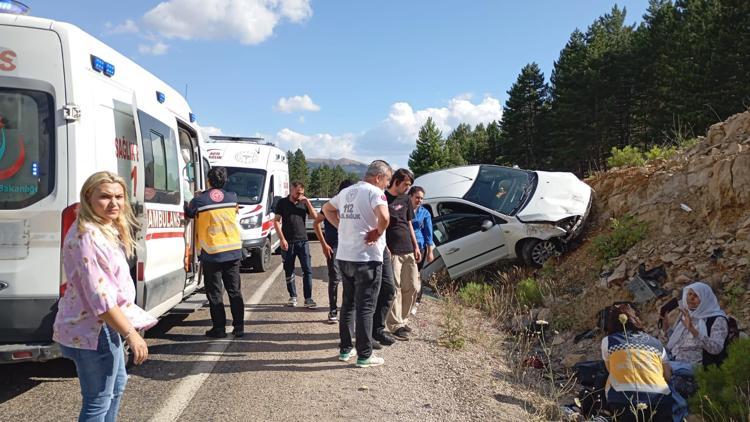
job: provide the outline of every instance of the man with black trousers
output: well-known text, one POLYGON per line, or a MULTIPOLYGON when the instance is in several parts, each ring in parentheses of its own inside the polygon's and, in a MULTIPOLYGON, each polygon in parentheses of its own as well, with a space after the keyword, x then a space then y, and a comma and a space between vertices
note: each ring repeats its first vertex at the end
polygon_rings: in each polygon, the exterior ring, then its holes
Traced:
POLYGON ((233 321, 233 336, 238 337, 244 336, 244 303, 241 291, 240 270, 241 252, 242 244, 239 227, 236 218, 238 206, 236 193, 222 190, 227 180, 227 170, 222 167, 215 167, 208 171, 209 189, 195 196, 185 208, 185 217, 197 219, 195 227, 198 244, 201 250, 200 257, 212 323, 212 328, 204 333, 210 338, 226 338, 226 314, 223 301, 222 283, 228 294, 233 321))
POLYGON ((385 243, 384 235, 389 219, 386 197, 383 191, 391 176, 391 166, 381 160, 376 160, 370 164, 362 181, 343 190, 323 206, 325 217, 338 228, 339 238, 339 245, 336 258, 341 272, 343 288, 343 300, 340 317, 339 328, 340 339, 338 359, 345 362, 357 356, 356 366, 363 368, 383 365, 384 359, 373 354, 372 326, 374 313, 381 281, 382 260, 385 243), (356 333, 356 351, 352 340, 356 333))
MULTIPOLYGON (((338 322, 338 309, 337 305, 338 285, 341 280, 340 270, 336 258, 336 253, 338 246, 338 229, 327 219, 322 212, 317 215, 314 221, 313 225, 316 236, 320 242, 321 248, 326 259, 328 276, 329 311, 327 321, 332 324, 338 322), (324 226, 321 230, 321 222, 324 226)), ((353 181, 346 179, 339 184, 337 193, 352 185, 353 181)))
POLYGON ((303 273, 303 291, 305 299, 304 305, 308 308, 313 310, 317 306, 312 297, 312 278, 311 259, 306 228, 306 220, 308 216, 313 219, 317 218, 317 213, 308 198, 304 195, 305 187, 301 182, 295 181, 291 183, 290 195, 279 200, 275 208, 275 217, 274 224, 276 232, 280 238, 283 262, 288 292, 290 297, 287 305, 293 307, 297 305, 297 294, 295 282, 294 266, 295 258, 299 258, 300 263, 303 273))

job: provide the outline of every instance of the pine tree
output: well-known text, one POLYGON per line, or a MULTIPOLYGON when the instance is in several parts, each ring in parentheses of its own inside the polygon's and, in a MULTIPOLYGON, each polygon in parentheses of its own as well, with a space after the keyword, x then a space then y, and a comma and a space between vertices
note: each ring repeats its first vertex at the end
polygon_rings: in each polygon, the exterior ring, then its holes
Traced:
POLYGON ((446 139, 445 144, 445 154, 446 160, 445 164, 447 167, 460 166, 465 165, 467 162, 463 154, 464 149, 467 148, 472 140, 471 135, 471 129, 469 125, 461 123, 449 135, 446 139))
POLYGON ((551 78, 550 94, 549 143, 548 153, 551 158, 550 169, 571 171, 581 174, 588 158, 579 152, 586 150, 586 145, 595 142, 588 127, 588 100, 589 96, 587 67, 588 57, 587 47, 584 34, 576 29, 571 35, 568 41, 554 65, 551 78))
POLYGON ((486 148, 481 162, 489 164, 507 164, 503 155, 503 136, 501 126, 497 121, 493 121, 487 125, 486 132, 486 148))
MULTIPOLYGON (((298 149, 292 154, 292 158, 289 162, 290 179, 290 183, 295 181, 300 182, 307 186, 308 182, 308 171, 306 159, 302 149, 298 149)), ((289 152, 287 156, 289 157, 289 152)))
POLYGON ((490 150, 488 143, 488 134, 484 124, 477 124, 471 134, 471 143, 472 149, 469 156, 466 156, 466 159, 469 164, 476 164, 491 163, 490 159, 495 156, 489 152, 490 150))
POLYGON ((516 164, 524 168, 538 168, 539 158, 540 153, 543 149, 543 135, 540 131, 542 127, 542 120, 548 106, 548 88, 544 80, 544 76, 536 63, 532 63, 525 66, 508 92, 509 97, 503 109, 502 128, 502 140, 501 147, 505 155, 501 161, 511 164, 516 164))
POLYGON ((445 167, 446 163, 444 144, 441 131, 437 127, 430 116, 425 123, 420 129, 415 149, 410 155, 408 163, 410 168, 414 173, 416 177, 445 167))

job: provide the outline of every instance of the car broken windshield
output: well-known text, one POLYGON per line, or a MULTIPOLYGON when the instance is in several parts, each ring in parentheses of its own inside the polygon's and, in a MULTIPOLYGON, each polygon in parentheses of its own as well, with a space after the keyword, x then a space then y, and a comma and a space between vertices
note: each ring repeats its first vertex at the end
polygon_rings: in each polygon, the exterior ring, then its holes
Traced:
POLYGON ((530 171, 491 165, 482 165, 476 180, 463 199, 476 203, 505 215, 511 216, 516 214, 527 201, 530 194, 534 191, 536 180, 534 173, 530 171))

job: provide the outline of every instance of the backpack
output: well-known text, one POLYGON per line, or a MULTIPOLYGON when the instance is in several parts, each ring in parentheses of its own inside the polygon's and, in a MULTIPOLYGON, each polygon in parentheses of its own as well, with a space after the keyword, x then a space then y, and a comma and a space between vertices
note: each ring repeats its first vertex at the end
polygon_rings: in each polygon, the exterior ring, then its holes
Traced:
POLYGON ((740 337, 740 331, 738 321, 733 316, 713 316, 706 319, 707 336, 710 336, 712 327, 717 318, 721 317, 727 321, 728 331, 722 350, 717 354, 711 354, 704 350, 702 359, 704 368, 708 367, 710 365, 720 366, 723 361, 727 358, 727 346, 736 340, 740 337))

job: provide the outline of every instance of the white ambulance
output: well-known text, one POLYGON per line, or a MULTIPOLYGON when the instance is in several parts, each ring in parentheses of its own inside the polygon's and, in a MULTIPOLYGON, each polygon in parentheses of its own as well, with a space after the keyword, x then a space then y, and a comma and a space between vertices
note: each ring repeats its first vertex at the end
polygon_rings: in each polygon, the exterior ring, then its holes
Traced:
POLYGON ((264 142, 262 138, 222 136, 211 136, 204 146, 205 154, 211 167, 225 167, 228 172, 228 179, 223 189, 237 193, 239 202, 238 221, 240 225, 243 245, 243 265, 252 267, 259 272, 265 272, 269 267, 272 253, 279 247, 280 241, 273 224, 275 202, 280 198, 289 195, 289 171, 286 153, 271 143, 264 142))
MULTIPOLYGON (((51 340, 57 302, 65 289, 61 259, 61 243, 76 217, 81 186, 92 173, 103 170, 118 172, 128 183, 131 203, 143 227, 136 235, 138 243, 137 255, 131 264, 137 295, 137 303, 156 317, 172 308, 197 288, 200 280, 194 248, 192 228, 184 223, 183 206, 203 184, 204 164, 199 150, 200 132, 189 106, 179 93, 129 59, 73 25, 17 14, 0 13, 0 362, 49 359, 58 356, 58 349, 51 340)), ((0 10, 14 9, 18 4, 0 0, 0 10)))

